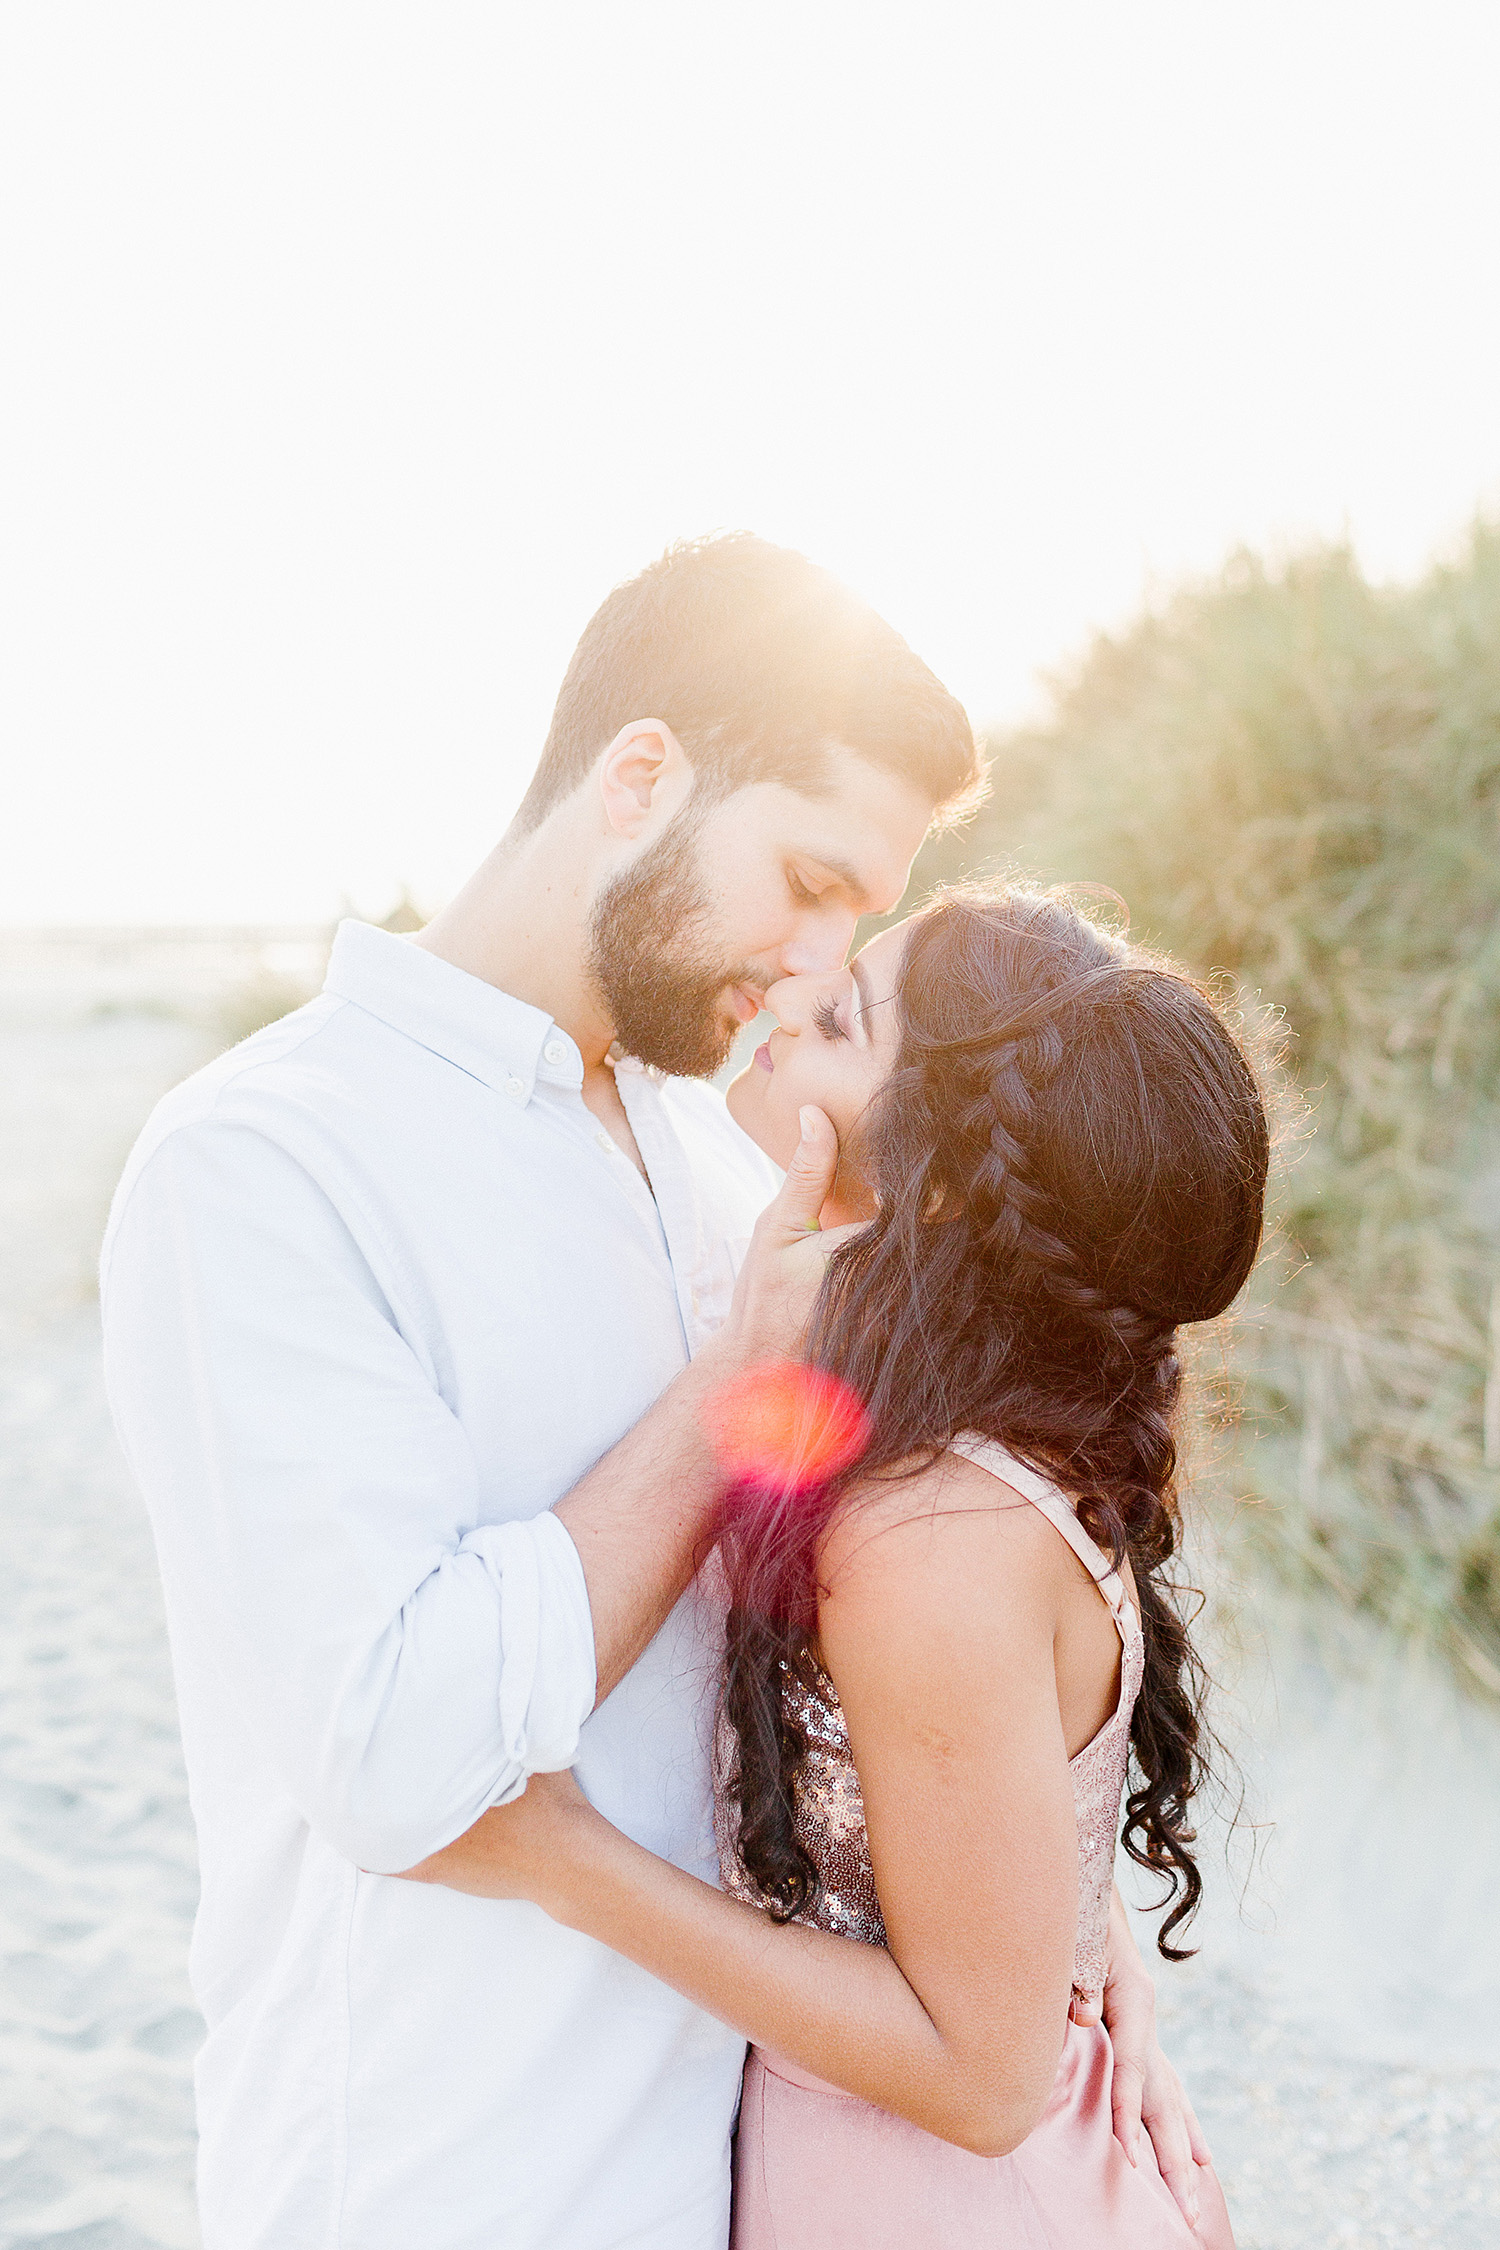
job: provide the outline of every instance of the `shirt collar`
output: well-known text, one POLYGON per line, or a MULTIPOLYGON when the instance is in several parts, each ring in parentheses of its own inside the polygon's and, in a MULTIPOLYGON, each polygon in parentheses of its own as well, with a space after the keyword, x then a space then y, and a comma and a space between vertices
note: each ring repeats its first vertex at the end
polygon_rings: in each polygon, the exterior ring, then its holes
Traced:
POLYGON ((580 1090, 583 1080, 582 1059, 574 1041, 544 1011, 517 999, 402 937, 352 919, 338 925, 323 990, 354 1004, 519 1105, 529 1101, 538 1081, 580 1090))

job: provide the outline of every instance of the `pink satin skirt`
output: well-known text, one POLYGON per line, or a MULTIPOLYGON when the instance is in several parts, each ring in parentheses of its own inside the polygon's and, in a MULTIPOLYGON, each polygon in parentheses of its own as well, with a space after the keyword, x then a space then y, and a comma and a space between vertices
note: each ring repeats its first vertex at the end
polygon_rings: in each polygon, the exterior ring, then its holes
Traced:
POLYGON ((1027 2250, 1235 2250, 1227 2209, 1213 2171, 1198 2169, 1199 2224, 1191 2230, 1158 2171, 1148 2135, 1142 2133, 1135 2167, 1113 2135, 1111 2106, 1112 2052, 1104 2028, 1070 2025, 1048 2110, 1025 2142, 1005 2158, 977 2157, 831 2086, 756 2047, 747 2062, 736 2154, 732 2250, 1027 2250))

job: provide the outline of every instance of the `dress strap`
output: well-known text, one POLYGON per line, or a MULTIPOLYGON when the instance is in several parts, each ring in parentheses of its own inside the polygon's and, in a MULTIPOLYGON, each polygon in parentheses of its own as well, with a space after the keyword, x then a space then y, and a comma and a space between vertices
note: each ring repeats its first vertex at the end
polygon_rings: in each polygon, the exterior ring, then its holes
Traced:
POLYGON ((1110 1609, 1122 1639, 1127 1645, 1140 1634, 1140 1621, 1117 1570, 1079 1522, 1075 1508, 1056 1484, 1017 1459, 1000 1442, 976 1436, 957 1438, 950 1450, 982 1467, 1023 1495, 1051 1522, 1082 1562, 1110 1609))

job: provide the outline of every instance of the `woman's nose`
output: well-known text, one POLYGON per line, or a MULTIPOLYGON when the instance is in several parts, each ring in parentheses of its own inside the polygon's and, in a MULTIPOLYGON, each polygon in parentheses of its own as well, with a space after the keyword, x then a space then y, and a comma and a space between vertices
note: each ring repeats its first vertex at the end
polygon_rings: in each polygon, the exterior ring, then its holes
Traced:
POLYGON ((774 1015, 783 1030, 797 1031, 806 1019, 809 1007, 815 998, 819 980, 810 976, 793 975, 784 977, 768 988, 764 1002, 766 1009, 774 1015))
POLYGON ((779 1026, 784 1030, 788 1028, 788 1015, 794 1010, 795 998, 793 989, 796 979, 782 977, 768 987, 765 993, 763 1005, 776 1019, 779 1026))

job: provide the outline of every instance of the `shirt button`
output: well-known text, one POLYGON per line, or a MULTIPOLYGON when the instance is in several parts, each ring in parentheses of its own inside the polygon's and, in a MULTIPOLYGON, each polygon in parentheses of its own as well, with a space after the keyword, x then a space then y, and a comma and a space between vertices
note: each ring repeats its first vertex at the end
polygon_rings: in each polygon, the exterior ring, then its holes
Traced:
POLYGON ((543 1051, 544 1059, 549 1066, 560 1067, 568 1060, 568 1049, 566 1043, 560 1039, 551 1039, 546 1044, 543 1051))
POLYGON ((505 1090, 512 1099, 519 1102, 524 1101, 526 1093, 524 1082, 520 1078, 512 1077, 506 1081, 505 1090))

